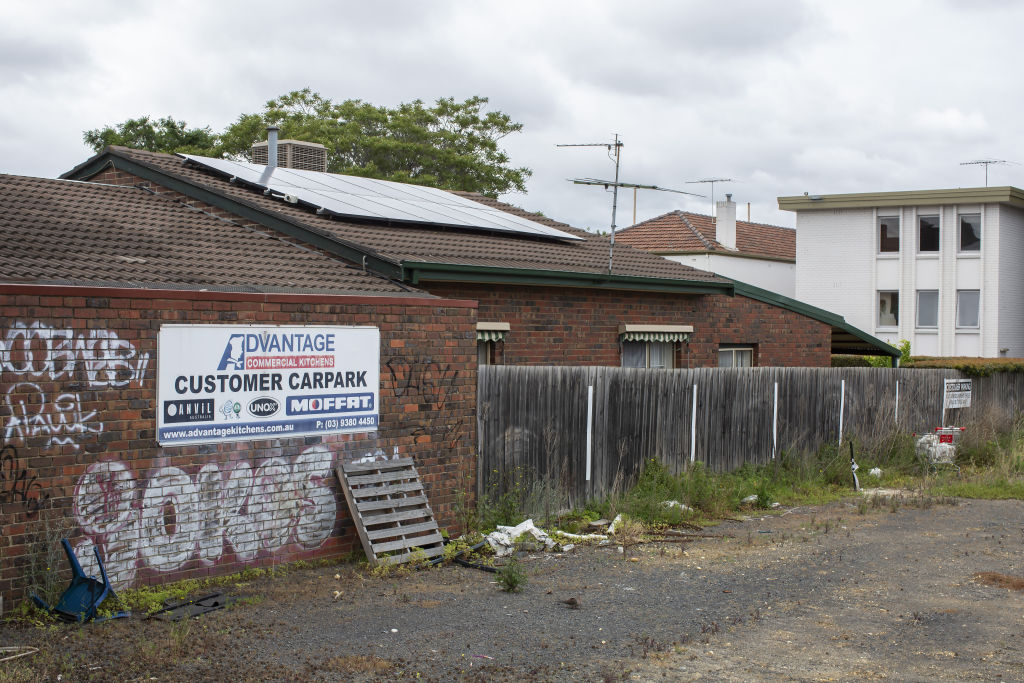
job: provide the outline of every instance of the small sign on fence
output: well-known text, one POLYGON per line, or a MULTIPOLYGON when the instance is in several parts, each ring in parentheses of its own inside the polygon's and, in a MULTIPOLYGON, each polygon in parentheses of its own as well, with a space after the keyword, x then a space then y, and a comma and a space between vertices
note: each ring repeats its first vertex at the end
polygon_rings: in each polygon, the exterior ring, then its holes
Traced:
POLYGON ((944 379, 943 409, 964 408, 970 407, 971 403, 971 379, 944 379))

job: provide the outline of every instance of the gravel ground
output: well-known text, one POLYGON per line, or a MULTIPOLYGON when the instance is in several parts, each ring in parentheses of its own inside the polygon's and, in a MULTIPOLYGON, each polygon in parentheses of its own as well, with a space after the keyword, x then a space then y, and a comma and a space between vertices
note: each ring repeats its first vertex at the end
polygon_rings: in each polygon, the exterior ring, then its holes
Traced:
POLYGON ((1024 503, 1017 501, 962 501, 955 505, 914 504, 866 506, 851 501, 723 523, 707 532, 717 536, 680 543, 642 545, 620 554, 616 548, 581 547, 567 554, 531 554, 522 559, 530 581, 518 595, 499 591, 491 574, 455 566, 380 579, 350 567, 305 570, 236 587, 236 592, 258 596, 261 600, 180 624, 135 620, 40 631, 0 627, 0 644, 29 643, 43 648, 41 654, 0 666, 0 679, 127 680, 401 680, 716 680, 1024 680, 1024 591, 984 583, 974 575, 988 571, 1016 577, 1024 576, 1024 503), (578 610, 560 602, 576 597, 578 610))

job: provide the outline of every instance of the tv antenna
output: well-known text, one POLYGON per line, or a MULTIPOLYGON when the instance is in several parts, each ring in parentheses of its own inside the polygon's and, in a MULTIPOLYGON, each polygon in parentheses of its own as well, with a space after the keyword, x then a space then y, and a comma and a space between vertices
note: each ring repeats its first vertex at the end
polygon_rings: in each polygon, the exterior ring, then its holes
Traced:
POLYGON ((988 169, 989 165, 1004 165, 1012 163, 1012 162, 1006 160, 992 159, 981 159, 965 162, 961 162, 960 165, 983 165, 985 169, 985 187, 988 187, 988 169))
POLYGON ((687 184, 704 183, 709 183, 711 186, 711 190, 712 208, 711 215, 714 220, 716 216, 716 209, 714 197, 714 184, 717 182, 734 182, 734 179, 730 178, 707 178, 691 181, 686 181, 687 184))
POLYGON ((614 242, 616 228, 617 196, 619 187, 633 188, 635 193, 636 189, 647 189, 685 194, 700 197, 704 197, 702 195, 650 185, 644 185, 620 182, 619 177, 621 150, 624 144, 619 138, 615 133, 613 143, 579 143, 557 144, 556 147, 606 147, 609 158, 615 162, 614 180, 610 181, 592 178, 584 178, 570 179, 574 184, 603 186, 606 190, 611 186, 613 195, 609 253, 608 275, 612 275, 613 266, 614 242))

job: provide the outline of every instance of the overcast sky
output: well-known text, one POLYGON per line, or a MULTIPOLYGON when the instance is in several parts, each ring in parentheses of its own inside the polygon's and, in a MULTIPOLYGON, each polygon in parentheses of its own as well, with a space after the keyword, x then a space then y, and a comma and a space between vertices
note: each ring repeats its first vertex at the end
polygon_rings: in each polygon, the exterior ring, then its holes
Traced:
MULTIPOLYGON (((504 199, 580 227, 608 229, 612 196, 601 188, 571 185, 567 177, 612 177, 613 166, 602 149, 558 149, 558 143, 623 141, 621 180, 710 194, 710 186, 686 182, 713 177, 735 179, 715 186, 716 199, 732 192, 742 219, 750 202, 752 220, 793 226, 793 214, 777 211, 776 196, 786 195, 982 186, 984 167, 959 165, 982 157, 1024 162, 1024 93, 1017 77, 1024 3, 994 0, 810 2, 784 1, 532 2, 413 1, 167 2, 5 0, 0 6, 0 173, 54 177, 91 156, 81 132, 143 115, 166 116, 220 131, 242 113, 256 112, 272 97, 307 86, 333 100, 360 99, 389 107, 405 101, 483 95, 525 128, 504 142, 514 165, 533 169, 527 193, 504 199)), ((638 196, 637 221, 677 208, 709 214, 712 200, 642 190, 638 196)), ((988 184, 1024 186, 1024 164, 990 166, 988 184)), ((633 192, 620 194, 619 227, 632 224, 633 192)))

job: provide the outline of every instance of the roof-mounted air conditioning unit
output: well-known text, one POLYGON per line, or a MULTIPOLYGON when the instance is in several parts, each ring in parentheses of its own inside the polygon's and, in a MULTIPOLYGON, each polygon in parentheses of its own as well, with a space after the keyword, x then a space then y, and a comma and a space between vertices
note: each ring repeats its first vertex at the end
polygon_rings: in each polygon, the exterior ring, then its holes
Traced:
MULTIPOLYGON (((290 139, 278 140, 278 167, 327 172, 327 156, 325 146, 321 144, 290 139)), ((262 141, 254 144, 251 149, 252 163, 266 165, 268 161, 268 141, 262 141)))

